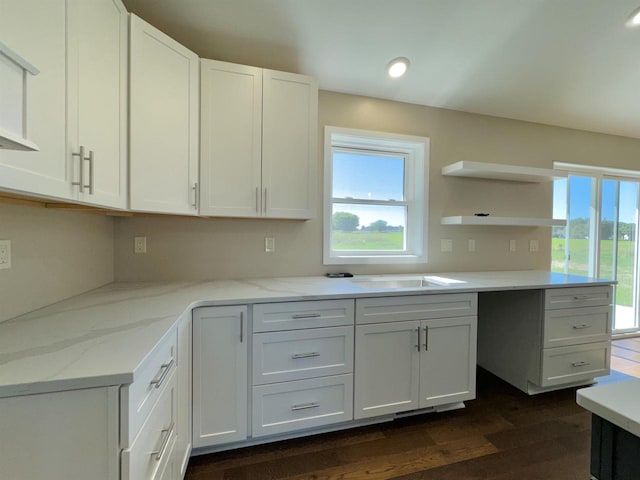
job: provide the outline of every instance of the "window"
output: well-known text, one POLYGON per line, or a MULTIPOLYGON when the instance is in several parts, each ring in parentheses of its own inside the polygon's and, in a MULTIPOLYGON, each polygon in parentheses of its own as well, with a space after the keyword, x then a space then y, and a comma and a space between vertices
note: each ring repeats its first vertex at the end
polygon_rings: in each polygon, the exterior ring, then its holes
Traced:
POLYGON ((425 227, 427 223, 427 201, 429 138, 331 127, 325 127, 324 264, 422 263, 426 263, 425 227))

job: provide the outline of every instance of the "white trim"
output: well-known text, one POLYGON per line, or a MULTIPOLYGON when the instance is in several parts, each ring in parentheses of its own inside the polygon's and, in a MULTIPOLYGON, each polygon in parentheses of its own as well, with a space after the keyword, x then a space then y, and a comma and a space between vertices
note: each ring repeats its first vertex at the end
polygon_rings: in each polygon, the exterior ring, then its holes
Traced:
POLYGON ((554 168, 565 170, 567 170, 569 174, 595 177, 596 178, 606 178, 626 180, 640 180, 640 170, 632 170, 597 166, 593 166, 560 162, 554 162, 554 168))
POLYGON ((430 139, 425 137, 325 126, 324 165, 323 265, 342 264, 405 264, 426 263, 427 257, 428 193, 429 153, 430 139), (384 201, 376 202, 360 199, 337 199, 339 203, 368 204, 372 203, 403 206, 407 207, 407 219, 405 229, 405 238, 407 249, 396 254, 389 251, 336 252, 331 249, 331 226, 333 199, 332 194, 332 151, 334 147, 365 151, 382 152, 399 155, 405 157, 405 197, 403 201, 392 202, 384 201))

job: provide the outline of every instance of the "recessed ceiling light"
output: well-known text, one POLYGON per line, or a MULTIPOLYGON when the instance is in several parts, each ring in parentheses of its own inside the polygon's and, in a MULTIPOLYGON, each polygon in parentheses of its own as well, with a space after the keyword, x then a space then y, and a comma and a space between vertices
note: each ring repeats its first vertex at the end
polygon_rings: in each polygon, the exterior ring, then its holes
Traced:
POLYGON ((405 74, 409 67, 410 62, 407 58, 403 57, 399 57, 390 61, 387 67, 388 72, 389 76, 395 78, 400 77, 405 74))
POLYGON ((640 26, 640 7, 636 9, 630 14, 630 15, 627 22, 627 26, 634 27, 640 26))

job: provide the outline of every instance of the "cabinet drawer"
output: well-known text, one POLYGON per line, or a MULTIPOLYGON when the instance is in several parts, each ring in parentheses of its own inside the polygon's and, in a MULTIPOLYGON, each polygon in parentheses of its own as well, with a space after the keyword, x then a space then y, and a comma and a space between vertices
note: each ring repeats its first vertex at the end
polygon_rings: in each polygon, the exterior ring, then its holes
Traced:
POLYGON ((354 301, 350 299, 345 300, 325 300, 298 302, 258 304, 253 306, 253 332, 261 332, 276 331, 348 325, 354 325, 354 301))
POLYGON ((257 385, 349 373, 353 372, 353 356, 354 326, 322 328, 282 332, 260 333, 253 335, 253 384, 257 385))
POLYGON ((351 374, 303 380, 253 387, 253 436, 258 437, 353 420, 353 378, 351 374))
POLYGON ((356 324, 365 324, 428 319, 467 316, 475 316, 477 312, 477 293, 461 293, 459 294, 441 294, 389 297, 366 298, 356 300, 356 324))
POLYGON ((548 289, 545 290, 545 310, 581 307, 600 306, 610 305, 612 302, 612 287, 608 285, 599 286, 577 287, 548 289))
POLYGON ((176 367, 177 339, 177 331, 173 328, 156 347, 138 369, 134 383, 125 387, 121 388, 121 445, 125 448, 131 444, 158 398, 163 386, 176 367))
POLYGON ((609 374, 610 358, 610 342, 599 342, 595 343, 566 347, 542 349, 542 365, 540 386, 544 387, 564 384, 609 374))
POLYGON ((161 395, 142 427, 139 434, 135 439, 130 448, 123 450, 121 460, 122 480, 153 480, 157 478, 158 473, 164 471, 164 465, 171 460, 176 439, 175 419, 176 415, 176 375, 174 370, 167 380, 166 387, 162 389, 161 395))
POLYGON ((543 331, 544 339, 544 347, 554 347, 611 340, 611 306, 605 306, 601 307, 592 307, 568 309, 561 309, 545 311, 545 318, 543 331))

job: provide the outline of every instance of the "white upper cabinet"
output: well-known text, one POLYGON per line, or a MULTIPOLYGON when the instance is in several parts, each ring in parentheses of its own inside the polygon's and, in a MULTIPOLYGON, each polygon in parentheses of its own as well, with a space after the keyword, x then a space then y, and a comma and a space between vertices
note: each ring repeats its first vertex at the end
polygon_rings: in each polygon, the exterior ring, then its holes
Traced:
POLYGON ((317 115, 318 93, 316 81, 310 77, 269 70, 265 70, 263 77, 263 176, 264 201, 263 208, 265 216, 275 218, 286 218, 307 219, 314 217, 315 185, 315 172, 317 161, 317 115))
POLYGON ((207 215, 242 217, 253 217, 261 215, 262 110, 262 69, 253 67, 209 60, 201 60, 202 105, 201 120, 201 181, 200 214, 207 215))
MULTIPOLYGON (((68 199, 72 194, 70 160, 66 155, 66 66, 65 62, 66 48, 66 9, 64 0, 42 2, 41 0, 0 0, 0 40, 40 70, 39 75, 28 77, 27 128, 29 139, 38 146, 39 151, 21 151, 0 149, 0 189, 21 193, 30 193, 44 196, 68 199)), ((12 100, 2 95, 8 91, 3 86, 0 90, 0 106, 3 111, 0 124, 10 120, 4 114, 5 104, 12 100)))
POLYGON ((256 217, 307 219, 314 216, 317 145, 317 85, 314 79, 301 75, 280 72, 210 60, 202 60, 201 165, 200 215, 213 216, 256 217))
POLYGON ((36 0, 0 0, 0 40, 39 69, 41 73, 28 79, 27 128, 30 138, 40 150, 32 152, 0 150, 0 188, 18 193, 71 200, 114 208, 126 208, 126 176, 127 12, 120 0, 53 0, 44 2, 36 0))
POLYGON ((78 200, 97 205, 116 208, 126 208, 127 164, 126 131, 127 83, 127 12, 120 0, 69 0, 68 5, 68 153, 72 158, 73 182, 77 182, 78 200), (85 157, 80 156, 81 146, 85 157))
POLYGON ((138 211, 190 215, 197 215, 198 164, 199 60, 197 55, 132 13, 130 26, 130 209, 138 211))

